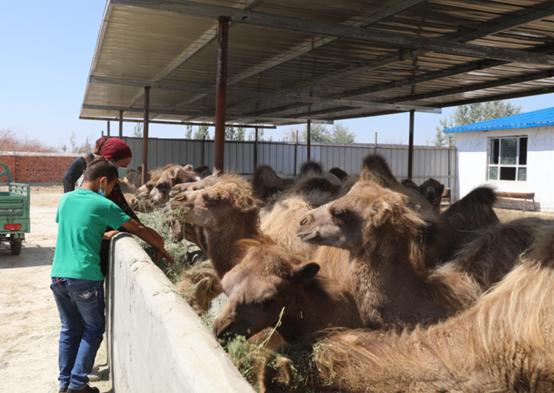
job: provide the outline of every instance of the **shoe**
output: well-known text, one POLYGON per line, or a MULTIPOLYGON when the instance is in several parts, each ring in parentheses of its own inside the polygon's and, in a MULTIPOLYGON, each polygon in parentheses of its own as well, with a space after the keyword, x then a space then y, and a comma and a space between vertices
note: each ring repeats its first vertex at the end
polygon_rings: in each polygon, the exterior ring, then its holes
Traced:
POLYGON ((67 393, 68 389, 69 388, 60 388, 59 391, 59 393, 67 393))
POLYGON ((95 387, 90 387, 89 385, 85 385, 84 387, 78 390, 70 389, 67 390, 66 393, 100 393, 99 389, 95 387))

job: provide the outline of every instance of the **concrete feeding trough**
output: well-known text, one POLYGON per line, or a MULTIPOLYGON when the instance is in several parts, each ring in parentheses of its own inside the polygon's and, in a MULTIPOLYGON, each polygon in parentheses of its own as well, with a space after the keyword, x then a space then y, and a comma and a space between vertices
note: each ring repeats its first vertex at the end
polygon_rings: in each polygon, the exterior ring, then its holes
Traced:
POLYGON ((113 239, 110 260, 110 277, 108 283, 108 346, 111 374, 115 393, 153 393, 162 392, 173 393, 238 392, 243 393, 254 392, 253 388, 240 374, 212 334, 184 299, 179 296, 175 287, 131 236, 123 234, 113 239))

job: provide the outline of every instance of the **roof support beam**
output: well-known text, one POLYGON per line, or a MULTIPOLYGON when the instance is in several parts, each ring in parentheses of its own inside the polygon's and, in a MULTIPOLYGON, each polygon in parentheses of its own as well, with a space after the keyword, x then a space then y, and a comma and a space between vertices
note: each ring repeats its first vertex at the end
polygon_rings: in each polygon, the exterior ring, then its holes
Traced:
MULTIPOLYGON (((213 127, 215 124, 211 122, 194 122, 184 121, 154 120, 150 120, 149 123, 152 124, 177 125, 180 126, 184 125, 199 126, 204 126, 213 127)), ((275 129, 276 125, 260 124, 229 123, 227 124, 231 127, 256 128, 265 129, 275 129)), ((109 117, 89 116, 80 116, 79 119, 84 120, 111 121, 118 121, 118 119, 109 117)), ((144 119, 137 119, 125 118, 122 122, 142 123, 144 119)))
POLYGON ((144 7, 162 10, 200 17, 211 18, 216 18, 220 16, 228 16, 234 22, 317 35, 365 41, 382 45, 425 50, 464 56, 493 59, 531 64, 554 64, 554 56, 547 55, 511 49, 461 43, 456 41, 437 38, 419 37, 390 31, 384 32, 378 29, 369 29, 328 23, 317 21, 244 10, 186 0, 181 0, 177 3, 169 0, 112 0, 112 4, 144 7))
POLYGON ((542 79, 553 78, 554 76, 554 69, 549 70, 500 79, 488 82, 479 83, 446 89, 439 92, 431 92, 408 96, 393 101, 397 102, 408 101, 413 101, 463 93, 508 85, 528 82, 542 79))
POLYGON ((281 99, 282 106, 276 106, 278 101, 269 99, 261 101, 257 110, 252 113, 247 113, 247 115, 257 115, 266 113, 266 111, 272 113, 293 110, 299 107, 298 102, 320 105, 330 105, 347 107, 360 108, 377 109, 399 111, 406 111, 415 110, 419 112, 423 112, 439 114, 442 112, 440 108, 435 108, 423 106, 376 102, 361 100, 331 99, 309 96, 288 96, 281 99))

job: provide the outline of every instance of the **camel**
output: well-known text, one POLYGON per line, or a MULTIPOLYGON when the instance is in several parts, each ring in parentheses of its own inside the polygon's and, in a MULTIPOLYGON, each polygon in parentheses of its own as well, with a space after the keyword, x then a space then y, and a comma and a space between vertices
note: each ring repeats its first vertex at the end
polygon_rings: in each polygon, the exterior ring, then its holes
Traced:
POLYGON ((411 207, 408 198, 402 193, 381 186, 372 181, 360 181, 343 197, 311 211, 302 220, 298 234, 303 240, 315 244, 333 246, 348 250, 354 294, 364 325, 379 329, 397 326, 412 326, 419 323, 427 324, 435 322, 471 305, 482 292, 509 271, 520 253, 527 248, 538 224, 534 222, 520 225, 512 232, 503 226, 490 228, 494 235, 474 239, 457 255, 457 259, 469 260, 465 263, 452 261, 460 267, 460 272, 448 266, 441 270, 431 270, 428 258, 435 259, 438 252, 433 249, 442 247, 437 239, 441 234, 441 229, 425 212, 411 207), (503 246, 506 250, 506 261, 496 265, 494 255, 503 246), (499 233, 509 233, 514 236, 502 237, 499 233), (486 275, 496 279, 480 279, 486 275))
MULTIPOLYGON (((368 155, 364 160, 360 180, 373 180, 381 186, 404 194, 407 198, 409 206, 419 212, 427 222, 432 223, 433 233, 442 235, 434 238, 434 242, 428 244, 428 255, 427 262, 430 267, 437 265, 452 258, 463 246, 478 235, 479 231, 491 225, 496 225, 499 221, 492 207, 496 199, 494 191, 487 187, 478 187, 463 198, 452 205, 444 212, 439 215, 440 205, 439 197, 439 208, 433 205, 422 195, 421 190, 437 187, 440 183, 431 179, 425 182, 425 188, 418 187, 411 181, 404 180, 402 184, 397 181, 384 159, 378 155, 368 155)), ((428 192, 429 195, 437 195, 439 188, 433 192, 428 192)), ((343 188, 343 195, 346 193, 347 188, 343 188)))
POLYGON ((149 194, 149 196, 156 205, 163 205, 168 201, 170 192, 173 187, 178 184, 189 183, 195 182, 201 180, 197 173, 194 172, 191 165, 179 166, 178 165, 165 169, 159 178, 155 183, 149 194))
POLYGON ((334 167, 329 170, 329 173, 333 174, 335 176, 343 183, 347 180, 349 176, 347 172, 338 167, 334 167))
POLYGON ((336 326, 351 327, 361 327, 361 321, 352 296, 349 292, 342 289, 342 285, 332 278, 319 274, 320 265, 292 255, 267 239, 244 240, 238 245, 246 250, 241 261, 223 277, 221 284, 225 293, 229 296, 229 301, 214 323, 214 331, 219 338, 223 338, 227 335, 242 335, 248 338, 268 327, 275 326, 278 333, 289 343, 299 342, 315 332, 324 328, 336 326))
POLYGON ((252 179, 252 186, 255 197, 265 202, 266 201, 287 189, 292 185, 294 179, 288 179, 280 177, 269 165, 260 165, 255 170, 252 179))
POLYGON ((473 190, 461 199, 453 204, 445 211, 441 215, 448 229, 450 248, 448 252, 442 258, 446 260, 450 259, 453 255, 472 239, 479 235, 481 230, 490 226, 498 224, 499 220, 493 209, 493 206, 496 200, 496 194, 490 187, 482 186, 473 190))
POLYGON ((442 196, 445 186, 432 177, 424 182, 419 186, 419 191, 424 197, 433 207, 436 212, 440 213, 441 204, 442 196))
POLYGON ((171 203, 171 208, 184 210, 184 218, 188 223, 202 228, 205 250, 222 282, 222 288, 229 297, 229 304, 214 326, 221 335, 229 332, 254 334, 276 322, 279 318, 281 307, 268 308, 255 319, 243 316, 251 309, 259 309, 261 293, 267 301, 271 297, 275 304, 286 307, 278 332, 288 339, 295 340, 325 326, 362 326, 349 286, 343 276, 349 272, 344 263, 340 264, 332 259, 338 252, 329 252, 329 263, 322 261, 321 266, 291 252, 277 241, 262 233, 258 226, 258 214, 259 202, 254 198, 249 184, 239 176, 227 174, 221 176, 214 185, 195 191, 189 191, 176 196, 171 203), (317 304, 325 304, 330 310, 322 316, 318 311, 317 304), (300 272, 304 264, 307 270, 300 272), (245 327, 245 320, 251 324, 245 327))
MULTIPOLYGON (((372 332, 362 329, 324 332, 311 348, 290 351, 292 359, 299 359, 295 365, 297 369, 308 370, 313 373, 295 386, 287 386, 292 378, 281 378, 285 385, 266 387, 260 391, 304 391, 309 389, 325 392, 364 393, 425 392, 477 393, 486 392, 522 392, 545 393, 554 391, 554 270, 554 226, 551 222, 539 232, 532 246, 520 257, 517 265, 502 281, 470 308, 456 316, 431 327, 402 332, 372 332)), ((281 367, 291 370, 290 365, 280 359, 281 367)))
POLYGON ((222 174, 213 185, 193 191, 187 191, 176 195, 170 203, 171 209, 183 209, 183 217, 186 222, 194 226, 202 228, 203 238, 206 244, 200 245, 209 257, 219 277, 222 278, 242 257, 243 251, 235 247, 235 243, 242 239, 249 238, 255 238, 260 236, 258 212, 259 204, 252 195, 250 184, 238 175, 230 174, 222 174))

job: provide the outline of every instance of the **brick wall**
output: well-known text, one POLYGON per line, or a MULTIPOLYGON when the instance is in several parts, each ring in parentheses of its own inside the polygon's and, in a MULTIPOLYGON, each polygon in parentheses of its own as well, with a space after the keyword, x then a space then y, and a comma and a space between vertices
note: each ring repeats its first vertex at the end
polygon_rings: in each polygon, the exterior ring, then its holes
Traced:
MULTIPOLYGON (((78 156, 46 153, 6 153, 0 152, 0 162, 8 165, 15 182, 30 183, 61 183, 65 172, 73 161, 78 156)), ((4 182, 6 179, 0 179, 0 182, 4 182)))

